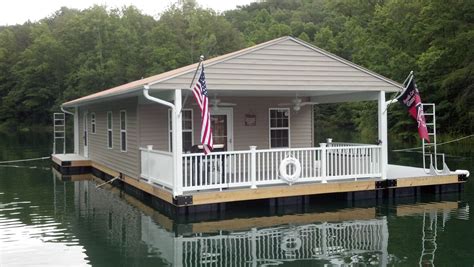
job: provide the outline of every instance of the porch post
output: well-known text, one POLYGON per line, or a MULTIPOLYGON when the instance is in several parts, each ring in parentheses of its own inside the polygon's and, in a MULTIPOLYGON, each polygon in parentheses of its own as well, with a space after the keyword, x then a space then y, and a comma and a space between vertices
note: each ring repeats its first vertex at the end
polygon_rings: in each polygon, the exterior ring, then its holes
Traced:
POLYGON ((378 137, 381 142, 381 156, 380 158, 382 179, 387 179, 388 152, 388 147, 387 124, 387 115, 385 97, 385 91, 380 91, 378 95, 378 137))
POLYGON ((181 112, 182 106, 181 89, 176 89, 175 92, 175 104, 174 102, 175 107, 173 111, 172 127, 173 143, 174 171, 174 182, 173 195, 175 196, 182 195, 182 167, 183 169, 182 162, 182 117, 181 112))
POLYGON ((79 154, 79 115, 79 111, 78 107, 75 107, 74 112, 74 127, 73 131, 74 141, 74 154, 79 154))
POLYGON ((321 160, 320 167, 321 171, 322 183, 327 183, 327 168, 326 170, 327 162, 327 144, 325 143, 320 143, 321 151, 321 160))
POLYGON ((253 189, 257 188, 256 183, 256 174, 257 172, 256 167, 257 169, 256 162, 256 150, 257 146, 250 146, 250 152, 251 160, 250 169, 251 187, 253 189))

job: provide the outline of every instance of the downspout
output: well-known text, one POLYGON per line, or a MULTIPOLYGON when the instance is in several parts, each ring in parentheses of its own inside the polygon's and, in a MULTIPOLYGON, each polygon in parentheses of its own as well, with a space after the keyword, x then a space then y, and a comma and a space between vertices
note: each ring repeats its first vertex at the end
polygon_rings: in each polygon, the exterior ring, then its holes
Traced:
MULTIPOLYGON (((175 134, 172 135, 173 139, 172 141, 173 147, 173 196, 175 197, 180 194, 180 190, 181 191, 178 187, 177 182, 176 182, 179 176, 178 174, 179 170, 179 161, 178 157, 181 157, 181 154, 178 152, 177 145, 178 142, 175 134)), ((168 107, 172 109, 173 118, 174 118, 177 111, 175 105, 171 103, 161 99, 154 97, 149 94, 149 90, 150 88, 149 84, 145 84, 147 85, 144 85, 143 94, 145 98, 151 101, 168 107)), ((177 124, 175 119, 173 119, 172 122, 172 129, 176 130, 177 128, 177 124)))
POLYGON ((61 111, 64 111, 62 112, 66 113, 70 115, 75 115, 75 113, 65 110, 63 106, 60 107, 61 111))
POLYGON ((143 91, 145 98, 146 98, 151 101, 167 106, 173 109, 173 111, 175 110, 175 106, 171 103, 158 98, 154 97, 149 94, 149 89, 150 89, 149 85, 144 85, 144 89, 143 91))

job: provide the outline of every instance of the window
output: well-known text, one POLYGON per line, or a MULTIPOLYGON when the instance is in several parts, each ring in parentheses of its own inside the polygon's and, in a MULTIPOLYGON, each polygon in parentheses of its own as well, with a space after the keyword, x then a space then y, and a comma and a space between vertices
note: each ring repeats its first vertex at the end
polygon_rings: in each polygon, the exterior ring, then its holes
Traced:
POLYGON ((270 131, 269 135, 270 137, 270 148, 289 147, 290 145, 290 124, 289 119, 290 110, 287 108, 271 108, 269 111, 269 117, 270 123, 269 121, 270 131))
POLYGON ((94 135, 96 132, 96 117, 95 113, 91 113, 91 131, 94 135))
MULTIPOLYGON (((192 146, 193 146, 193 110, 191 109, 183 109, 182 112, 182 141, 183 151, 190 151, 192 146)), ((172 149, 172 110, 169 110, 168 114, 169 130, 169 150, 171 153, 172 149)))
POLYGON ((111 111, 110 111, 108 112, 107 113, 107 145, 109 149, 112 149, 113 147, 113 131, 112 133, 113 125, 113 115, 111 111))
POLYGON ((120 111, 120 135, 121 151, 126 153, 127 149, 127 114, 125 110, 121 110, 123 111, 120 111))

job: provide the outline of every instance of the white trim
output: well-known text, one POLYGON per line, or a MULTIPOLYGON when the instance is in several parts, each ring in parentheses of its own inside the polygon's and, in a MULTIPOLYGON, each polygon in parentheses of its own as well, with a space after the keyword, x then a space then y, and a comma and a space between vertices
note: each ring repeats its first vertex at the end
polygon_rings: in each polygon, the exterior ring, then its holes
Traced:
POLYGON ((96 122, 96 114, 95 112, 91 112, 91 134, 96 134, 97 129, 95 128, 97 127, 96 122))
MULTIPOLYGON (((191 108, 184 108, 182 109, 182 113, 185 111, 190 111, 191 113, 191 129, 182 129, 182 132, 190 132, 191 134, 191 144, 193 147, 195 143, 194 140, 194 110, 191 108)), ((171 152, 172 142, 172 131, 171 127, 172 123, 171 118, 172 120, 172 109, 168 109, 168 119, 167 123, 168 127, 168 151, 171 152)), ((182 122, 183 120, 183 115, 182 117, 182 122)))
MULTIPOLYGON (((287 148, 291 148, 291 112, 290 108, 269 108, 268 113, 268 141, 269 147, 270 149, 274 149, 271 145, 271 130, 288 130, 288 146, 287 148), (288 112, 288 127, 271 127, 271 111, 273 110, 287 110, 288 112)), ((280 148, 284 148, 286 147, 277 147, 280 148)))
POLYGON ((75 154, 79 154, 80 148, 80 140, 79 142, 80 136, 80 126, 79 122, 80 120, 79 115, 80 117, 79 109, 80 108, 76 107, 74 109, 74 152, 75 154))
POLYGON ((378 97, 378 137, 381 142, 381 167, 382 179, 387 179, 388 154, 388 143, 387 120, 387 111, 385 97, 385 91, 380 91, 378 97))
POLYGON ((83 142, 83 156, 86 158, 88 158, 89 152, 88 147, 89 143, 88 128, 88 111, 84 111, 83 116, 83 136, 82 134, 83 142))
POLYGON ((107 111, 106 120, 106 130, 107 148, 109 149, 113 149, 113 112, 111 111, 107 111), (110 115, 110 129, 109 126, 109 113, 110 115), (111 132, 110 136, 110 140, 109 137, 109 131, 111 132), (110 144, 111 146, 108 145, 110 144))
POLYGON ((127 140, 127 135, 128 137, 127 130, 127 111, 125 110, 120 110, 119 120, 120 138, 120 151, 123 152, 127 152, 128 143, 127 140), (122 143, 123 142, 122 137, 122 133, 125 133, 125 150, 123 150, 122 143), (122 129, 122 114, 125 114, 125 122, 124 129, 122 129))

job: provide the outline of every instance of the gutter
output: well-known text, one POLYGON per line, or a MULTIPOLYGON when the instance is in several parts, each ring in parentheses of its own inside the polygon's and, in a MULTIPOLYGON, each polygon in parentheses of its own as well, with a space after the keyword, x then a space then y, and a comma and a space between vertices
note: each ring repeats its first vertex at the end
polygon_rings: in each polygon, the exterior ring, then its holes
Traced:
POLYGON ((143 93, 145 97, 146 98, 151 101, 170 107, 174 112, 175 108, 175 105, 171 103, 158 98, 154 97, 149 94, 149 90, 150 88, 149 84, 145 84, 147 85, 144 85, 143 93))

